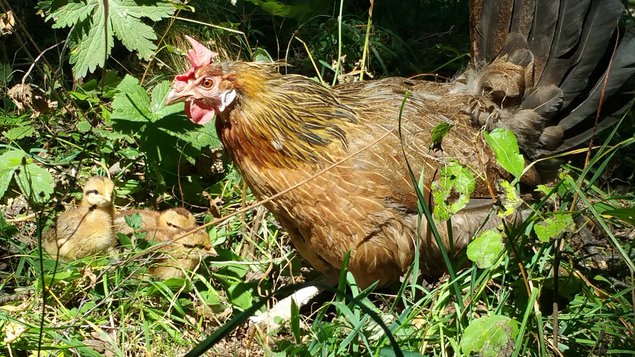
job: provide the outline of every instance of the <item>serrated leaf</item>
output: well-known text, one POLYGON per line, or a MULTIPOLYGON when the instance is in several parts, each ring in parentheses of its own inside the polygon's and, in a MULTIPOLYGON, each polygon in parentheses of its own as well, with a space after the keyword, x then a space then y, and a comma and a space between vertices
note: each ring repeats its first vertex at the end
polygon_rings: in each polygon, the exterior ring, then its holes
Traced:
POLYGON ((74 27, 70 37, 71 41, 71 47, 69 61, 73 66, 73 74, 75 78, 81 78, 86 76, 86 74, 94 72, 97 67, 103 67, 107 56, 109 56, 114 43, 110 22, 108 22, 108 37, 104 28, 104 21, 103 4, 100 2, 93 14, 90 18, 79 23, 74 27))
POLYGON ((131 215, 126 215, 124 218, 125 223, 131 228, 135 230, 141 229, 143 225, 143 221, 141 215, 138 213, 134 213, 131 215))
POLYGON ((145 17, 154 22, 170 16, 174 13, 176 4, 166 0, 157 0, 140 3, 134 0, 108 0, 108 12, 104 6, 104 2, 100 0, 67 0, 63 1, 54 1, 46 20, 54 19, 54 28, 72 27, 70 61, 73 66, 73 73, 76 78, 84 77, 88 73, 103 65, 106 57, 110 55, 116 36, 128 50, 137 52, 138 56, 143 59, 148 59, 156 49, 154 41, 157 37, 152 27, 140 20, 145 17), (104 26, 108 26, 107 34, 104 26))
POLYGON ((34 135, 35 133, 35 129, 31 126, 20 126, 8 130, 3 133, 6 138, 11 141, 19 140, 26 137, 30 137, 34 135))
POLYGON ((441 168, 440 178, 434 181, 432 185, 433 199, 435 204, 434 211, 435 218, 442 220, 446 220, 466 206, 475 187, 475 180, 470 170, 455 162, 450 162, 441 168))
POLYGON ((503 239, 501 234, 495 230, 486 230, 471 242, 468 245, 466 253, 469 259, 473 262, 481 269, 486 269, 494 266, 497 262, 500 255, 504 249, 503 239))
POLYGON ((498 164, 517 178, 521 177, 525 164, 524 157, 520 154, 517 140, 513 132, 507 129, 497 128, 490 132, 483 131, 484 138, 494 153, 498 164))
POLYGON ((51 28, 59 28, 70 27, 88 18, 95 10, 95 9, 99 4, 99 2, 94 0, 89 0, 85 2, 59 1, 53 1, 50 14, 46 17, 46 21, 53 19, 55 23, 51 28))
POLYGON ((485 357, 504 356, 509 356, 513 351, 514 345, 514 341, 518 333, 518 322, 506 316, 492 315, 473 320, 464 331, 460 344, 463 354, 468 355, 473 352, 485 357))
POLYGON ((139 18, 147 18, 153 21, 158 21, 164 18, 170 17, 175 11, 174 3, 169 1, 162 1, 144 2, 152 5, 141 5, 144 3, 136 0, 117 0, 126 11, 128 16, 139 18))
POLYGON ((112 104, 113 111, 111 115, 111 120, 123 120, 141 122, 153 121, 154 119, 149 110, 149 98, 144 88, 139 85, 139 81, 135 78, 127 74, 117 87, 117 94, 115 94, 112 104))
POLYGON ((119 11, 123 16, 111 16, 112 25, 113 31, 116 36, 128 50, 132 52, 136 50, 140 59, 148 59, 156 49, 156 44, 152 41, 158 39, 152 27, 145 24, 138 18, 133 17, 126 11, 127 9, 120 6, 115 2, 111 3, 112 11, 119 11), (134 32, 129 30, 134 28, 134 32))
POLYGON ((23 194, 29 199, 39 203, 43 203, 49 200, 50 196, 53 192, 54 184, 54 180, 51 174, 46 170, 33 163, 28 163, 30 164, 23 165, 20 170, 15 173, 16 180, 23 194))
POLYGON ((571 214, 564 213, 560 213, 547 218, 543 221, 539 222, 534 225, 534 231, 538 239, 543 242, 547 242, 551 239, 556 237, 563 233, 573 231, 575 224, 572 218, 571 214))
POLYGON ((221 147, 221 143, 217 136, 217 134, 214 125, 205 125, 201 126, 195 130, 189 131, 183 139, 190 143, 195 149, 200 150, 205 147, 211 147, 216 148, 221 147))
POLYGON ((170 81, 162 81, 153 88, 151 94, 150 110, 154 113, 156 113, 158 117, 162 118, 174 114, 178 114, 183 113, 184 109, 184 103, 178 103, 174 105, 165 106, 165 99, 170 91, 172 87, 170 81))

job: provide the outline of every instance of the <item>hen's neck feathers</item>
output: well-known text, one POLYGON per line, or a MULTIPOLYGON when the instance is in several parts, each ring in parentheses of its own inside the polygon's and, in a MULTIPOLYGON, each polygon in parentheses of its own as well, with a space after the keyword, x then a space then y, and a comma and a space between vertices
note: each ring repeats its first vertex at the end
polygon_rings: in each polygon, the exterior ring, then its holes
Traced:
POLYGON ((240 62, 234 64, 225 77, 237 91, 237 97, 233 105, 220 115, 216 123, 219 134, 225 146, 237 160, 249 160, 258 167, 272 167, 295 168, 304 165, 331 163, 347 149, 346 127, 351 124, 357 122, 357 113, 351 108, 343 104, 332 89, 310 79, 299 75, 281 75, 275 71, 275 65, 261 65, 240 62))

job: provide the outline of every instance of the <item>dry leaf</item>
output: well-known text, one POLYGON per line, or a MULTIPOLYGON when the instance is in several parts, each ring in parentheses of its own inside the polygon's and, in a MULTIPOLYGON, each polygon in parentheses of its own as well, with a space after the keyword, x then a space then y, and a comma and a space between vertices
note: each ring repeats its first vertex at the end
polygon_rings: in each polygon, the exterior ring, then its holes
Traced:
POLYGON ((0 14, 0 35, 9 35, 13 33, 14 31, 15 24, 15 20, 14 15, 12 11, 8 11, 8 12, 0 14))
POLYGON ((21 113, 28 109, 32 111, 31 117, 34 118, 38 117, 41 113, 47 113, 57 108, 58 104, 56 101, 51 101, 44 96, 44 92, 36 86, 31 84, 17 84, 8 91, 8 94, 16 106, 18 113, 21 113))

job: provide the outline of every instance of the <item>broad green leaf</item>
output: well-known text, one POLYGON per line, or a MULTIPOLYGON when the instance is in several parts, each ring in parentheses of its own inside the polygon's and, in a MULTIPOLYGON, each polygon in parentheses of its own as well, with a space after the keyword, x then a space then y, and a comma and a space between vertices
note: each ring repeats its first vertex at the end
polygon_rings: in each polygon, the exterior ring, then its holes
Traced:
POLYGON ((193 130, 186 133, 188 134, 183 136, 179 135, 180 137, 191 144, 195 149, 200 150, 204 147, 214 147, 216 148, 221 146, 221 143, 217 136, 216 130, 213 125, 205 125, 193 130))
POLYGON ((165 99, 170 91, 171 89, 171 83, 168 81, 162 81, 153 88, 151 93, 150 112, 156 113, 157 117, 161 118, 170 115, 183 113, 184 109, 184 103, 178 103, 173 105, 165 106, 165 99))
POLYGON ((3 134, 8 140, 12 141, 19 140, 26 137, 30 137, 34 135, 36 132, 34 127, 29 125, 25 125, 27 126, 21 126, 10 129, 4 132, 3 134))
POLYGON ((434 211, 435 218, 442 220, 446 220, 466 206, 475 187, 475 180, 470 170, 455 162, 450 162, 442 167, 439 179, 434 181, 432 185, 433 199, 435 204, 434 211))
POLYGON ((147 18, 152 21, 158 21, 164 18, 171 16, 175 10, 174 3, 170 1, 155 0, 155 1, 122 0, 121 0, 117 2, 127 11, 121 16, 129 16, 137 18, 147 18), (144 3, 150 5, 143 5, 144 3))
POLYGON ((127 74, 117 87, 118 92, 114 97, 112 104, 113 111, 111 115, 111 120, 123 120, 141 122, 154 121, 155 118, 149 110, 150 101, 145 89, 140 85, 138 80, 127 74))
POLYGON ((503 193, 499 196, 504 210, 499 210, 497 214, 501 217, 506 217, 514 214, 523 202, 518 193, 513 185, 506 181, 502 180, 500 183, 503 193))
POLYGON ((506 316, 492 315, 473 320, 464 331, 460 344, 462 351, 466 356, 472 353, 476 353, 480 356, 486 357, 503 356, 510 356, 515 345, 514 341, 518 333, 518 322, 506 316))
POLYGON ((572 231, 575 227, 571 214, 563 213, 559 213, 547 218, 543 221, 539 222, 534 225, 534 230, 538 239, 543 242, 547 242, 551 239, 556 237, 563 233, 572 231))
POLYGON ((210 287, 207 289, 203 290, 199 290, 198 294, 200 295, 202 299, 208 306, 219 305, 220 305, 221 301, 220 297, 217 291, 215 290, 210 287))
POLYGON ((20 170, 15 173, 16 179, 21 190, 24 195, 35 202, 43 203, 49 200, 50 196, 53 192, 54 186, 55 184, 52 175, 46 170, 33 163, 29 163, 20 167, 20 170))
POLYGON ((473 262, 481 269, 486 269, 495 265, 501 253, 504 249, 503 239, 500 233, 495 230, 486 230, 471 242, 468 244, 467 253, 468 258, 473 262))
POLYGON ((79 132, 84 133, 90 131, 92 127, 88 121, 84 120, 81 120, 76 123, 76 128, 79 132))
POLYGON ((497 128, 490 132, 482 131, 486 141, 493 151, 496 157, 497 163, 506 170, 511 173, 514 177, 519 178, 522 174, 525 164, 524 157, 519 152, 517 140, 513 132, 507 129, 497 128))
POLYGON ((22 163, 23 159, 27 157, 27 155, 24 151, 20 150, 14 150, 3 153, 0 157, 0 198, 2 198, 7 190, 14 173, 16 169, 20 167, 22 163))
POLYGON ((232 304, 243 309, 247 309, 252 306, 253 302, 253 297, 251 284, 238 282, 231 285, 227 288, 228 297, 232 304))
POLYGON ((103 67, 107 56, 109 56, 112 48, 114 44, 114 40, 111 35, 112 33, 110 22, 108 30, 108 38, 106 38, 106 33, 104 27, 103 4, 99 1, 98 9, 89 20, 82 21, 75 26, 70 36, 71 44, 69 61, 73 66, 73 74, 75 78, 80 78, 85 77, 87 73, 91 73, 95 71, 97 67, 103 67))
POLYGON ((252 53, 252 61, 257 62, 269 63, 273 63, 274 62, 270 54, 263 48, 256 48, 252 53))
POLYGON ((142 218, 139 213, 133 213, 135 214, 124 216, 124 220, 127 225, 134 230, 136 230, 141 229, 143 225, 143 221, 142 218))

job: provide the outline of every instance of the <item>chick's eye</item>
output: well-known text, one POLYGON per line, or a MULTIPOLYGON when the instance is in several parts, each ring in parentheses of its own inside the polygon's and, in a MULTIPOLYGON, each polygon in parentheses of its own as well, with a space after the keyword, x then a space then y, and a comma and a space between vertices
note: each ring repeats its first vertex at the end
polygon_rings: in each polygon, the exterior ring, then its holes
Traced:
POLYGON ((211 78, 205 78, 201 83, 202 87, 209 89, 213 86, 214 82, 211 78))

